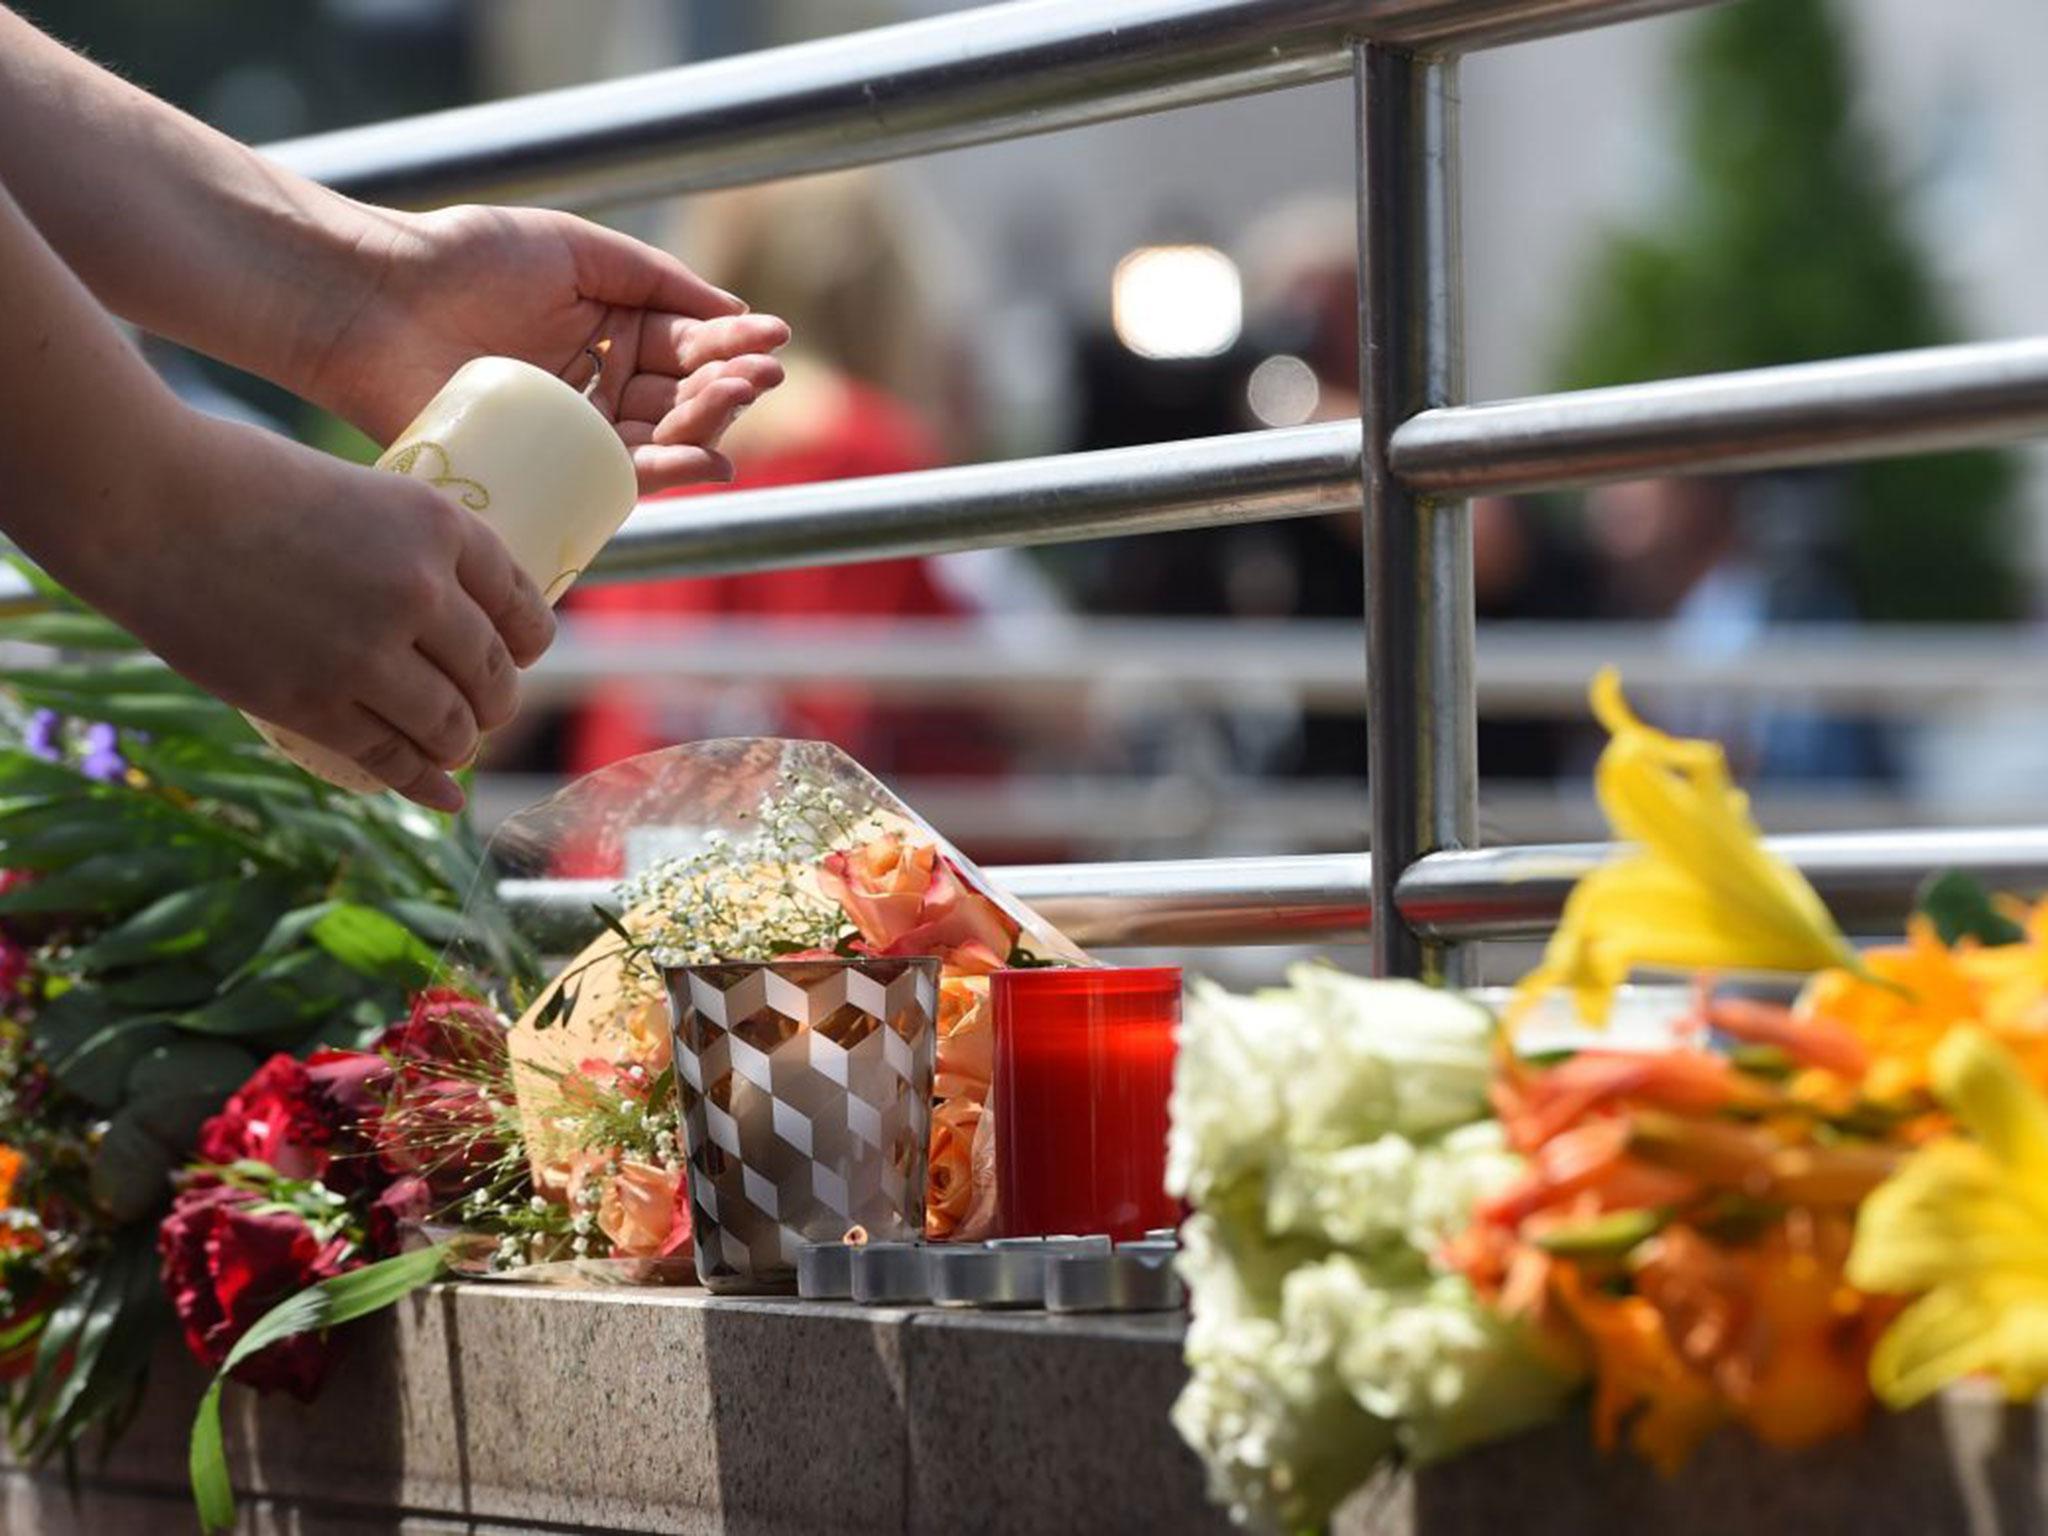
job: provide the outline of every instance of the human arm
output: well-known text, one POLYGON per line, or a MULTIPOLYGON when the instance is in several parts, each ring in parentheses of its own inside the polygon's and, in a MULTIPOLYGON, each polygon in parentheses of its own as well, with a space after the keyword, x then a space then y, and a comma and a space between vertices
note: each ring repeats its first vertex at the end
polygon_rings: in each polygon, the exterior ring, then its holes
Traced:
POLYGON ((388 442, 462 363, 486 353, 515 356, 581 383, 585 347, 612 340, 598 402, 617 422, 647 492, 730 474, 715 443, 732 416, 781 378, 772 353, 788 336, 780 320, 745 314, 741 301, 702 282, 671 256, 570 215, 542 210, 461 208, 416 215, 364 205, 310 183, 81 58, 0 6, 0 175, 49 244, 109 309, 144 328, 269 379, 388 442))
POLYGON ((0 525, 35 561, 82 597, 126 626, 177 670, 229 701, 343 752, 420 803, 444 810, 460 807, 461 792, 443 769, 467 760, 482 730, 506 720, 517 703, 514 664, 535 660, 552 635, 552 615, 488 528, 418 480, 356 468, 245 425, 212 420, 183 405, 151 371, 0 183, 0 525))

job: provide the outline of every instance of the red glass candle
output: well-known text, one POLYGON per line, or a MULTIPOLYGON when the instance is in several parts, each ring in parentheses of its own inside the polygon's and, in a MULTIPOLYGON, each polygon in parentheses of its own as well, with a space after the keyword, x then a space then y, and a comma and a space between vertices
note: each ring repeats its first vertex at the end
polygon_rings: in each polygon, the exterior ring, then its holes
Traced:
POLYGON ((1179 967, 1113 969, 1034 969, 998 971, 991 979, 995 1057, 993 1084, 1000 1224, 1010 1236, 1105 1233, 1122 1240, 1179 1223, 1180 1210, 1164 1184, 1168 1107, 1183 980, 1179 967))

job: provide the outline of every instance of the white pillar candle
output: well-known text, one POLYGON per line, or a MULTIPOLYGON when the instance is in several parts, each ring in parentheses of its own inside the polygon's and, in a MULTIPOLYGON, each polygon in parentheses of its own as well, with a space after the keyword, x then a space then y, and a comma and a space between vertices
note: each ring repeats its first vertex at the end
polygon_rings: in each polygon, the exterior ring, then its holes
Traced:
MULTIPOLYGON (((504 542, 514 560, 551 602, 558 600, 632 511, 638 493, 631 456, 609 421, 584 397, 560 379, 520 360, 485 356, 462 366, 377 462, 377 467, 427 481, 484 520, 504 542)), ((371 794, 385 787, 352 761, 295 733, 250 717, 258 732, 293 761, 332 785, 371 794)))

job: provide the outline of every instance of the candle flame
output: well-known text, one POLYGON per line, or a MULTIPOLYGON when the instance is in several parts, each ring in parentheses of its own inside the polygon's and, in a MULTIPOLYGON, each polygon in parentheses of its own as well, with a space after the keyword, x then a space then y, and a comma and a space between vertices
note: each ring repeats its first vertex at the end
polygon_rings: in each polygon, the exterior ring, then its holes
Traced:
POLYGON ((611 339, 607 338, 598 342, 594 346, 584 349, 584 355, 590 358, 593 366, 591 376, 581 391, 586 399, 592 398, 602 377, 606 358, 612 345, 611 339))

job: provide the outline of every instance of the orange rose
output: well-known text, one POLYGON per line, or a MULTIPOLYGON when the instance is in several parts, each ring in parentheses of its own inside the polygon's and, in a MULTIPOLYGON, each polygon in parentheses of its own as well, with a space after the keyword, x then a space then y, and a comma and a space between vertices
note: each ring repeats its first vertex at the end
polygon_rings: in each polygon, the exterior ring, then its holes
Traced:
POLYGON ((999 967, 1014 948, 1019 926, 986 896, 971 888, 932 844, 909 846, 899 834, 888 834, 852 851, 833 853, 823 861, 817 876, 824 893, 842 907, 871 953, 884 956, 939 955, 954 969, 979 974, 999 967))
POLYGON ((624 1020, 628 1041, 628 1060, 645 1068, 650 1077, 658 1075, 671 1064, 672 1050, 669 1009, 665 998, 655 996, 632 1008, 624 1020))
POLYGON ((985 977, 948 975, 940 985, 934 1096, 942 1101, 963 1097, 985 1104, 991 1082, 993 1067, 993 1038, 988 983, 985 977))
POLYGON ((956 1231, 956 1238, 965 1241, 979 1241, 992 1235, 995 1227, 997 1193, 996 1172, 995 1115, 986 1105, 975 1127, 970 1157, 973 1198, 956 1231))
POLYGON ((835 852, 824 859, 818 879, 826 894, 837 901, 868 943, 882 952, 919 926, 921 912, 937 868, 937 848, 929 844, 910 849, 899 835, 889 834, 849 852, 835 852))
MULTIPOLYGON (((651 1257, 675 1252, 681 1245, 676 1232, 683 1176, 679 1169, 666 1169, 630 1158, 621 1163, 619 1173, 605 1182, 598 1209, 597 1224, 611 1242, 617 1255, 631 1257, 651 1257)), ((687 1214, 680 1223, 682 1240, 689 1236, 687 1214)))
POLYGON ((996 1194, 993 1114, 984 1106, 964 1097, 941 1103, 934 1112, 930 1147, 925 1234, 928 1240, 977 1241, 989 1235, 994 1227, 996 1194))
POLYGON ((930 1240, 945 1240, 957 1236, 973 1202, 974 1190, 972 1151, 975 1133, 985 1113, 982 1105, 966 1099, 954 1099, 941 1104, 933 1114, 930 1147, 925 1235, 930 1240))
POLYGON ((564 1200, 574 1207, 582 1202, 585 1191, 594 1180, 600 1185, 596 1222, 620 1257, 666 1257, 686 1250, 692 1231, 685 1176, 681 1169, 667 1169, 633 1159, 620 1160, 617 1174, 605 1173, 610 1160, 605 1153, 582 1151, 547 1171, 560 1180, 564 1200))

